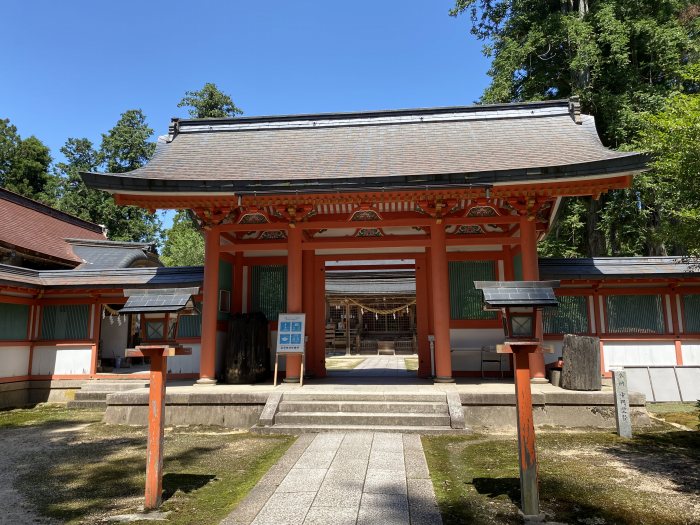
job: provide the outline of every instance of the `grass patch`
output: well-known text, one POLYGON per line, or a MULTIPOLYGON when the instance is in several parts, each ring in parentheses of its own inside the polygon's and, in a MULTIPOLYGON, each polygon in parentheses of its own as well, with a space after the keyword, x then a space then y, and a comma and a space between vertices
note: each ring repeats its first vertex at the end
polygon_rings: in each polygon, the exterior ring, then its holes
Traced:
POLYGON ((365 360, 364 358, 354 357, 331 357, 326 359, 326 370, 352 370, 360 364, 365 360))
POLYGON ((103 415, 101 411, 89 410, 68 410, 64 404, 41 404, 31 408, 24 408, 0 410, 0 429, 34 426, 54 422, 68 423, 93 422, 100 421, 103 415))
MULTIPOLYGON (((582 523, 638 525, 678 525, 699 522, 700 497, 697 492, 700 481, 700 433, 675 430, 642 434, 631 440, 625 440, 606 432, 568 433, 538 433, 538 448, 541 509, 552 520, 570 523, 582 523)), ((520 493, 516 437, 471 436, 467 438, 451 436, 434 436, 422 438, 433 482, 445 525, 467 523, 476 525, 521 523, 517 510, 520 505, 520 493)))
MULTIPOLYGON (((44 444, 38 453, 29 454, 18 462, 15 486, 42 514, 70 524, 100 522, 105 516, 135 512, 143 502, 146 454, 146 429, 93 423, 70 432, 63 431, 53 435, 40 425, 32 426, 32 439, 44 444)), ((217 524, 233 509, 269 468, 279 459, 295 439, 287 436, 262 436, 216 428, 194 427, 178 427, 166 430, 163 486, 164 500, 161 510, 171 512, 167 522, 178 525, 193 524, 217 524)))
POLYGON ((418 369, 418 357, 406 357, 405 359, 404 357, 404 362, 406 370, 411 371, 417 371, 418 369))
POLYGON ((696 403, 681 403, 672 402, 668 403, 648 403, 647 406, 649 413, 668 422, 680 424, 692 429, 698 429, 700 426, 700 409, 696 403))

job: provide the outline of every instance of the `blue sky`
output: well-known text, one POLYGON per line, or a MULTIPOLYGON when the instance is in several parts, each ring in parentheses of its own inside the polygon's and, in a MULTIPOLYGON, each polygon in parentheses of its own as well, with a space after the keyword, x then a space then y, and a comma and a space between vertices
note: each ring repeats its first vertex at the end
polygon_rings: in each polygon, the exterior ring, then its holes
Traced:
POLYGON ((0 54, 0 118, 9 118, 23 137, 35 135, 50 147, 55 159, 67 137, 86 137, 99 143, 101 133, 112 127, 123 110, 141 107, 156 135, 165 133, 171 116, 186 116, 186 108, 176 108, 185 91, 198 89, 206 82, 215 82, 248 115, 344 111, 471 104, 476 101, 488 83, 488 62, 481 54, 481 43, 469 34, 469 19, 448 17, 452 0, 357 1, 194 1, 2 0, 0 7, 0 30, 4 47, 0 54))

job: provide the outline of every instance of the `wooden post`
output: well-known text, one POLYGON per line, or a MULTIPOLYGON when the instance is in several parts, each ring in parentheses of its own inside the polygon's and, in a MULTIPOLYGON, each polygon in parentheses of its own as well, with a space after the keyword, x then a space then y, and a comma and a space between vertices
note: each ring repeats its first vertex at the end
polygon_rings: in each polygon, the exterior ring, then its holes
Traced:
POLYGON ((513 346, 515 369, 516 408, 518 432, 518 446, 521 493, 521 509, 524 515, 529 516, 539 515, 538 468, 537 464, 535 436, 530 379, 530 354, 538 350, 538 344, 522 345, 513 346))
POLYGON ((445 228, 443 224, 436 224, 430 227, 431 237, 430 266, 431 276, 433 321, 435 340, 435 382, 453 382, 451 362, 449 287, 445 228))
MULTIPOLYGON (((302 297, 302 230, 294 224, 291 224, 287 231, 288 237, 288 255, 287 278, 287 313, 301 313, 303 304, 302 297)), ((285 382, 298 382, 301 374, 302 355, 290 355, 285 360, 285 382)))
POLYGON ((127 357, 150 357, 148 420, 147 455, 146 472, 145 497, 144 510, 153 510, 158 508, 162 501, 163 450, 164 438, 165 400, 167 373, 167 357, 178 355, 191 355, 191 349, 178 346, 158 345, 146 345, 136 347, 136 349, 128 349, 126 353, 127 357))
POLYGON ((349 301, 346 301, 345 306, 345 320, 346 342, 346 355, 350 355, 351 351, 350 328, 350 319, 351 307, 349 301))
POLYGON ((150 380, 149 395, 147 454, 145 497, 144 510, 153 510, 160 506, 162 498, 163 445, 164 437, 164 422, 167 358, 160 352, 152 352, 150 358, 151 364, 149 380, 150 380))
POLYGON ((218 229, 212 228, 205 232, 205 255, 202 318, 201 350, 200 359, 200 378, 197 383, 206 384, 216 383, 216 335, 218 315, 219 263, 220 242, 218 229))

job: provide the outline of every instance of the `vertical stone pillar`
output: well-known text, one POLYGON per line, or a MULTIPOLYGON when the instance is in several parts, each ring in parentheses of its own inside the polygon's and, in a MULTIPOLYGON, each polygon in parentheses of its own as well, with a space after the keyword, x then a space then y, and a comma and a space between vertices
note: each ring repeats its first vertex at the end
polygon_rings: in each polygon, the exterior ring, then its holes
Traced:
POLYGON ((216 383, 216 345, 217 333, 219 282, 220 236, 218 228, 214 227, 205 231, 205 255, 202 318, 202 327, 200 361, 200 378, 197 383, 204 384, 216 383))
MULTIPOLYGON (((287 313, 301 313, 303 306, 302 291, 303 285, 302 281, 303 277, 302 270, 302 229, 290 226, 287 231, 288 237, 287 294, 287 313)), ((301 356, 297 355, 288 355, 286 358, 286 367, 285 382, 299 382, 301 367, 301 356)), ((308 316, 306 322, 309 322, 308 316)))
MULTIPOLYGON (((537 240, 536 223, 534 217, 529 217, 523 216, 520 220, 521 251, 523 280, 528 281, 535 281, 539 280, 539 275, 537 249, 537 240)), ((530 371, 531 379, 537 382, 546 382, 545 372, 544 355, 541 353, 529 353, 530 371)), ((542 338, 542 324, 541 313, 538 311, 536 322, 536 336, 541 342, 542 338)))
POLYGON ((452 377, 450 337, 450 317, 448 268, 446 246, 446 236, 443 224, 431 225, 431 246, 430 259, 433 325, 435 338, 435 356, 436 382, 450 382, 454 381, 452 377))

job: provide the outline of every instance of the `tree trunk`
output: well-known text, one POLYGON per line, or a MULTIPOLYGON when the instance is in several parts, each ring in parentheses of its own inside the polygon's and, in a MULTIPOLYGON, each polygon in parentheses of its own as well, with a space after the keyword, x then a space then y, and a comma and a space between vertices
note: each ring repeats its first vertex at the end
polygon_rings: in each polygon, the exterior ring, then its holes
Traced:
POLYGON ((585 197, 587 208, 586 226, 587 242, 587 256, 592 257, 599 257, 607 254, 605 238, 602 231, 600 231, 599 226, 600 213, 603 207, 602 199, 595 200, 591 197, 585 197))
POLYGON ((564 338, 562 353, 563 364, 561 378, 561 387, 570 390, 596 391, 602 389, 600 353, 600 338, 571 335, 567 334, 564 338))

